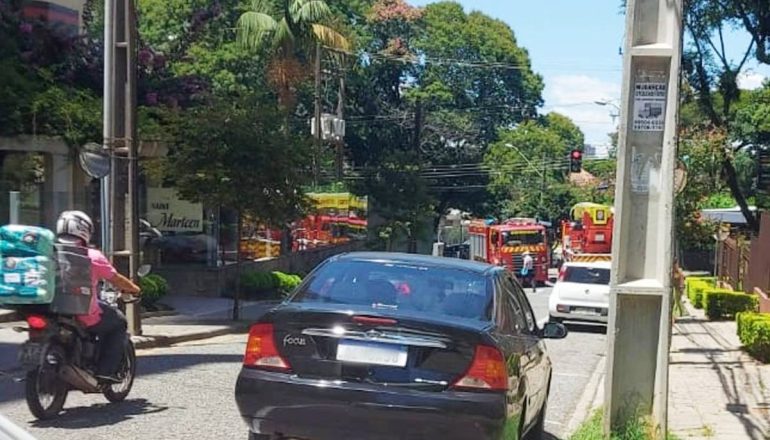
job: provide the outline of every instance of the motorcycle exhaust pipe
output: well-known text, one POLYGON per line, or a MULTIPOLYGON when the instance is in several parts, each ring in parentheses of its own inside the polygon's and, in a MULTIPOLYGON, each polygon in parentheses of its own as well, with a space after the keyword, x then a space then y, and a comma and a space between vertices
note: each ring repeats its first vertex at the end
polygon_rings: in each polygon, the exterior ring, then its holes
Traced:
POLYGON ((75 388, 86 393, 100 393, 98 381, 88 372, 78 367, 70 365, 66 365, 61 368, 59 372, 60 378, 75 388))

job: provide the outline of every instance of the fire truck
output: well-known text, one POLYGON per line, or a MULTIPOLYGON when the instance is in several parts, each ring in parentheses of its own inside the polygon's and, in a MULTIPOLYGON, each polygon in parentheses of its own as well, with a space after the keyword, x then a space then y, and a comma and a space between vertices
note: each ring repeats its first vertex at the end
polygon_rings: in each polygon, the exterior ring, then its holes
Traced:
POLYGON ((592 203, 578 203, 572 209, 570 215, 571 219, 562 222, 562 248, 565 261, 581 261, 585 262, 604 261, 610 261, 614 220, 613 207, 605 205, 592 203))
POLYGON ((472 222, 469 227, 470 243, 470 256, 472 260, 484 262, 505 267, 516 275, 520 273, 523 263, 523 254, 528 251, 534 259, 535 281, 544 284, 548 279, 548 269, 550 265, 550 248, 548 244, 546 227, 534 219, 524 218, 513 218, 498 224, 488 221, 477 220, 472 222))

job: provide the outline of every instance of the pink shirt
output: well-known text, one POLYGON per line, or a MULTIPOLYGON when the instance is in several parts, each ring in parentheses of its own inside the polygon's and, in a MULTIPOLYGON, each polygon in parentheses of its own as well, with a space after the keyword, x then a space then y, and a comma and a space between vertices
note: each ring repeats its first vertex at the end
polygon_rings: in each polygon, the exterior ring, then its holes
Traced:
POLYGON ((88 315, 80 315, 76 317, 84 326, 89 327, 93 326, 99 323, 101 319, 101 310, 98 303, 99 292, 98 291, 98 283, 102 280, 110 280, 115 276, 117 272, 109 260, 105 257, 103 253, 96 249, 88 248, 88 255, 91 261, 91 274, 92 294, 90 307, 88 315))

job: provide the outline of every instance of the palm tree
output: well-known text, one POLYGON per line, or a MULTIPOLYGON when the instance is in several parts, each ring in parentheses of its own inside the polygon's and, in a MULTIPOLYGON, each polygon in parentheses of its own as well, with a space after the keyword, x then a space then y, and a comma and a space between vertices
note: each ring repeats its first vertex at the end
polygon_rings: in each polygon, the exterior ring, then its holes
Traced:
POLYGON ((251 8, 239 18, 237 26, 237 42, 243 47, 251 51, 266 50, 273 58, 269 68, 269 79, 278 88, 279 102, 284 106, 289 106, 293 95, 292 91, 294 84, 301 79, 303 72, 307 71, 299 56, 307 53, 318 44, 341 50, 349 50, 350 44, 346 38, 334 29, 325 24, 333 15, 327 3, 322 0, 280 0, 280 12, 275 15, 275 3, 263 0, 252 0, 251 8))

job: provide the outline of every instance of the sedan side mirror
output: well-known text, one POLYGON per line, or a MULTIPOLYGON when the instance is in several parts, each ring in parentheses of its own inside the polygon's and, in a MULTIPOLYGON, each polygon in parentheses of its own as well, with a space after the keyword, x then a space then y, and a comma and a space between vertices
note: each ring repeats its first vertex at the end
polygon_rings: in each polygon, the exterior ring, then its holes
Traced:
POLYGON ((542 337, 548 339, 562 339, 566 337, 568 333, 567 328, 563 324, 554 322, 547 322, 544 326, 542 332, 542 337))

